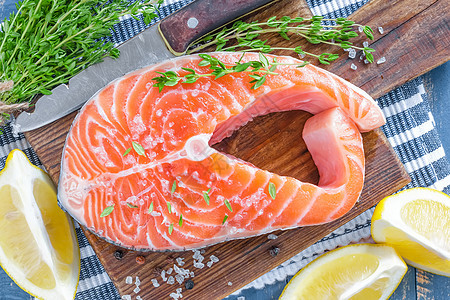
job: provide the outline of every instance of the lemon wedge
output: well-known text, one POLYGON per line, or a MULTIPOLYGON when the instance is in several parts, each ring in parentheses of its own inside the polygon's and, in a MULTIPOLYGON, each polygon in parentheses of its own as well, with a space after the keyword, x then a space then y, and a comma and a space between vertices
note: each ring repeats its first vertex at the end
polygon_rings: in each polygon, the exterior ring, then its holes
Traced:
POLYGON ((40 299, 74 299, 80 271, 80 255, 73 223, 69 217, 58 207, 55 187, 47 174, 40 169, 31 164, 23 152, 19 150, 13 150, 8 156, 5 167, 0 173, 0 263, 5 272, 25 291, 40 299))
POLYGON ((425 270, 439 275, 450 276, 450 197, 442 192, 428 188, 413 188, 385 198, 377 205, 372 218, 372 222, 371 231, 373 239, 378 243, 385 243, 395 248, 407 263, 417 268, 425 270))
POLYGON ((310 263, 295 275, 284 289, 279 299, 281 300, 320 299, 348 299, 357 300, 388 299, 401 281, 407 270, 407 266, 392 247, 383 245, 365 244, 358 244, 343 247, 326 253, 310 263))

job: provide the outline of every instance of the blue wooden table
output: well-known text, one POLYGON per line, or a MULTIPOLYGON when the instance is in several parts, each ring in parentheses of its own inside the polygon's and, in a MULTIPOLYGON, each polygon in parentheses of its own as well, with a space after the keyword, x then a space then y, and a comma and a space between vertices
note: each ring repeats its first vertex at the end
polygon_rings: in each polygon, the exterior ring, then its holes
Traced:
MULTIPOLYGON (((425 88, 428 94, 432 111, 436 122, 437 129, 439 133, 446 153, 450 156, 450 122, 448 121, 450 110, 450 62, 439 67, 424 75, 425 81, 425 88)), ((391 298, 393 300, 415 299, 420 300, 425 299, 446 300, 450 299, 450 278, 439 276, 409 267, 404 279, 391 298)), ((23 291, 0 269, 0 300, 13 300, 34 299, 23 291)), ((277 299, 290 277, 285 281, 276 283, 262 290, 249 289, 244 292, 245 300, 254 300, 277 299)), ((9 13, 15 9, 14 4, 17 1, 11 0, 5 0, 0 2, 0 18, 4 19, 9 13)), ((228 299, 234 299, 237 297, 228 297, 228 299)))

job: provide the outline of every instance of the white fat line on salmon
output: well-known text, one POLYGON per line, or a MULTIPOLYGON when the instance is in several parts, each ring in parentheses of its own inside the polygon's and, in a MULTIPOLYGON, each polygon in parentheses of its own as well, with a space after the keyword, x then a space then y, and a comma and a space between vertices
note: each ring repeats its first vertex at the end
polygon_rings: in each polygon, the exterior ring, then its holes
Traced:
MULTIPOLYGON (((303 188, 302 190, 303 185, 315 187, 314 192, 309 199, 310 199, 309 203, 308 204, 303 210, 302 214, 299 216, 295 222, 290 228, 293 228, 298 227, 299 222, 303 219, 308 212, 310 212, 311 207, 314 205, 319 193, 321 194, 326 192, 323 189, 312 184, 299 181, 301 185, 297 188, 296 193, 287 201, 285 203, 277 215, 272 217, 272 221, 267 225, 267 228, 272 228, 272 226, 284 212, 287 208, 297 197, 297 195, 301 194, 300 197, 305 194, 303 188)), ((304 204, 304 201, 302 201, 302 204, 304 204)), ((274 228, 277 229, 279 228, 274 228)))
MULTIPOLYGON (((247 210, 252 207, 254 200, 260 201, 261 196, 269 192, 264 190, 264 188, 260 188, 255 192, 254 192, 250 195, 244 198, 241 198, 241 197, 242 193, 247 192, 245 188, 241 193, 241 194, 237 195, 230 199, 228 200, 232 203, 234 202, 232 198, 237 198, 241 200, 242 205, 240 210, 235 212, 235 214, 233 218, 235 220, 239 220, 247 217, 244 216, 247 214, 247 210)), ((261 186, 268 186, 269 182, 270 182, 271 176, 269 175, 270 176, 266 176, 266 180, 265 183, 260 185, 261 186)), ((243 228, 249 224, 248 222, 247 224, 243 225, 242 228, 243 228)), ((249 222, 251 221, 250 219, 249 222)))
MULTIPOLYGON (((341 107, 345 107, 344 104, 343 100, 341 96, 341 92, 339 88, 338 83, 335 78, 335 77, 331 75, 331 73, 326 72, 322 73, 325 74, 327 79, 328 79, 328 84, 333 86, 329 87, 331 88, 334 94, 334 99, 336 102, 337 106, 341 107)), ((350 104, 351 101, 348 101, 346 102, 350 104)))
MULTIPOLYGON (((219 153, 208 145, 209 138, 211 137, 211 134, 202 134, 190 138, 186 143, 184 148, 161 159, 157 161, 132 167, 128 169, 120 171, 116 173, 105 172, 101 175, 95 178, 95 182, 100 182, 104 181, 104 178, 112 180, 116 180, 117 178, 126 177, 140 172, 149 169, 153 169, 159 165, 167 163, 168 164, 181 159, 188 159, 192 161, 201 161, 209 157, 215 153, 219 153)), ((87 182, 91 181, 81 180, 87 182)))
MULTIPOLYGON (((258 211, 251 220, 247 218, 247 223, 245 226, 248 230, 252 230, 248 228, 251 227, 253 222, 254 221, 259 218, 263 213, 264 215, 264 210, 277 201, 279 201, 276 196, 273 200, 269 194, 268 200, 264 200, 262 204, 264 204, 263 205, 259 207, 258 211)), ((275 185, 276 189, 276 195, 282 189, 287 181, 287 178, 279 176, 282 182, 279 184, 275 185)), ((267 189, 262 189, 263 194, 268 195, 269 193, 267 189)), ((274 176, 269 176, 269 179, 268 184, 270 184, 274 176)), ((259 205, 260 200, 255 202, 259 205)), ((259 197, 260 199, 263 197, 259 197)))
POLYGON ((146 235, 146 240, 149 248, 153 248, 157 249, 156 248, 153 243, 150 237, 149 232, 147 229, 146 232, 147 230, 146 235))

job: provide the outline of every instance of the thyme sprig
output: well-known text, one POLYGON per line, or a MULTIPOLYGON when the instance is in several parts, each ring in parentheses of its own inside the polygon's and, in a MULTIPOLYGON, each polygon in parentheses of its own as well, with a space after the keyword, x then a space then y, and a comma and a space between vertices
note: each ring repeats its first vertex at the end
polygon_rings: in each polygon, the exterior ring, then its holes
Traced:
POLYGON ((264 22, 260 22, 256 21, 251 23, 240 21, 235 22, 231 27, 226 27, 214 34, 209 35, 203 38, 193 47, 188 50, 186 54, 189 54, 200 51, 210 46, 216 45, 215 51, 259 51, 265 53, 269 53, 275 50, 290 50, 295 52, 303 57, 308 56, 316 57, 323 64, 328 64, 338 58, 337 54, 324 53, 320 55, 304 51, 301 47, 276 47, 269 45, 267 40, 260 40, 261 34, 270 33, 277 33, 286 40, 290 40, 291 36, 298 36, 305 39, 312 44, 318 44, 322 43, 341 48, 346 49, 352 48, 356 50, 363 50, 369 62, 373 62, 373 57, 371 53, 374 49, 367 47, 358 47, 348 40, 359 36, 359 31, 354 28, 362 28, 362 31, 368 39, 373 40, 373 30, 368 26, 361 25, 345 18, 329 19, 325 19, 321 16, 314 16, 311 18, 292 18, 288 16, 284 16, 279 19, 272 17, 264 22), (324 21, 334 23, 330 25, 323 24, 324 21), (236 41, 232 45, 230 41, 236 41))
POLYGON ((14 85, 11 90, 0 93, 0 101, 8 104, 29 101, 37 94, 51 94, 50 90, 59 84, 67 83, 70 78, 87 67, 102 60, 105 56, 118 57, 120 53, 111 42, 105 42, 104 37, 111 35, 110 28, 120 22, 119 18, 129 14, 136 19, 142 13, 144 22, 148 23, 156 16, 155 11, 163 0, 154 0, 136 1, 131 3, 127 0, 113 0, 109 1, 95 0, 70 0, 66 1, 56 0, 25 0, 18 2, 17 12, 10 14, 9 18, 4 21, 0 35, 0 82, 12 81, 14 85))
POLYGON ((207 54, 198 54, 202 59, 198 65, 207 67, 212 72, 200 73, 191 68, 181 68, 188 73, 181 75, 173 71, 156 72, 161 75, 152 79, 156 82, 154 86, 159 88, 160 93, 165 86, 174 86, 180 83, 193 83, 204 77, 213 77, 217 79, 230 73, 249 72, 253 89, 259 88, 266 80, 267 75, 277 75, 276 70, 277 65, 292 65, 296 67, 302 67, 306 65, 307 61, 292 64, 280 63, 273 59, 272 63, 264 54, 277 50, 290 50, 298 54, 302 57, 308 56, 317 58, 321 64, 329 64, 340 57, 337 53, 329 53, 315 54, 304 50, 301 46, 291 48, 287 47, 276 47, 269 45, 267 40, 260 40, 261 34, 275 32, 288 40, 294 35, 304 38, 313 45, 322 43, 344 49, 362 50, 368 62, 374 62, 373 52, 376 51, 368 46, 358 47, 348 40, 357 37, 359 31, 354 28, 361 28, 366 37, 373 40, 373 31, 370 27, 358 24, 345 18, 325 19, 320 16, 315 16, 309 19, 300 18, 292 18, 285 16, 279 19, 273 17, 264 22, 256 22, 248 23, 240 21, 235 22, 231 27, 226 27, 217 33, 205 37, 185 53, 189 54, 200 51, 215 44, 217 51, 240 51, 244 53, 236 64, 227 64, 207 54), (259 51, 258 60, 242 62, 243 55, 249 51, 259 51), (323 21, 334 22, 334 25, 322 25, 323 21))
POLYGON ((203 59, 199 62, 199 66, 207 66, 213 72, 200 74, 190 68, 182 68, 188 74, 181 75, 173 71, 157 72, 160 76, 151 79, 157 82, 153 85, 159 88, 160 93, 165 86, 174 86, 180 83, 194 83, 199 79, 205 77, 213 77, 217 79, 231 73, 247 72, 252 73, 248 76, 252 78, 252 89, 258 89, 266 80, 267 75, 279 75, 275 71, 277 66, 282 65, 291 65, 297 67, 302 67, 309 63, 307 62, 295 63, 279 63, 275 57, 271 62, 261 51, 259 54, 259 60, 254 60, 246 62, 241 62, 246 53, 244 53, 236 64, 226 64, 214 57, 208 54, 198 54, 203 59))

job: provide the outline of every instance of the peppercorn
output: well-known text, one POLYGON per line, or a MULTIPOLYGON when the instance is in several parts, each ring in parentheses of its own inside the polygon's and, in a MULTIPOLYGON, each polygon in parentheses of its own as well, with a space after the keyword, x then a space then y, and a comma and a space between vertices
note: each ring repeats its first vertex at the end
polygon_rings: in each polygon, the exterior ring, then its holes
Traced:
POLYGON ((185 282, 185 286, 186 290, 190 290, 193 289, 194 285, 194 282, 190 279, 185 282))
POLYGON ((114 255, 114 256, 117 260, 121 260, 124 256, 124 252, 121 250, 116 250, 113 255, 114 255))
POLYGON ((269 254, 273 257, 277 256, 279 254, 280 250, 278 247, 274 246, 269 250, 269 254))
POLYGON ((138 256, 136 256, 136 263, 141 264, 141 265, 145 263, 146 260, 144 256, 140 255, 138 256))

